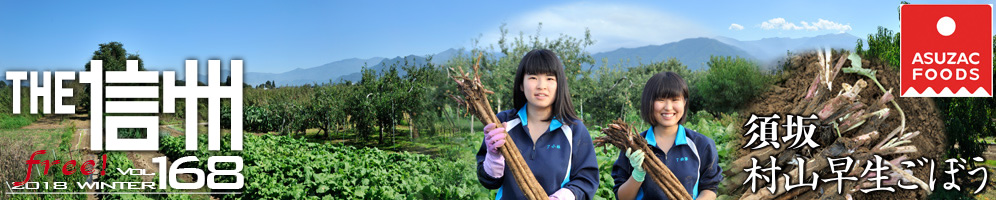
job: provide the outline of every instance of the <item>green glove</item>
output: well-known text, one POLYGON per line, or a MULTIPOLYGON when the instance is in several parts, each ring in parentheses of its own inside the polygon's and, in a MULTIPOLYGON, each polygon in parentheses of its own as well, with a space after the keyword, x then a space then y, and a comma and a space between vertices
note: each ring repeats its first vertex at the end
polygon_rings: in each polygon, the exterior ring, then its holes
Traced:
POLYGON ((627 148, 626 156, 629 160, 631 165, 634 169, 632 173, 632 177, 638 182, 642 182, 645 180, 646 172, 644 168, 643 170, 642 164, 644 160, 645 156, 644 152, 641 150, 632 151, 632 148, 627 148))

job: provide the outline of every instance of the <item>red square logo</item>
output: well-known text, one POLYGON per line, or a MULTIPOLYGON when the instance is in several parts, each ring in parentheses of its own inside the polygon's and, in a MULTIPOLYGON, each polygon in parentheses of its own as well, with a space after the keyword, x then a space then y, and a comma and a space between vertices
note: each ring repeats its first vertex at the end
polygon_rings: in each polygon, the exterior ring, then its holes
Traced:
POLYGON ((901 97, 992 97, 993 87, 993 58, 992 5, 919 5, 907 4, 900 7, 901 28, 900 32, 901 90, 901 97))

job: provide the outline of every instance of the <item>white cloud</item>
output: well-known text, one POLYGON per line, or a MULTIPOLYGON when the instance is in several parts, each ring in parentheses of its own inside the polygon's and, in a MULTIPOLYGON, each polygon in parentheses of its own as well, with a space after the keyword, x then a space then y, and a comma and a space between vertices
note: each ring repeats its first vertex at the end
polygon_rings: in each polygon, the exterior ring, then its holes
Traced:
POLYGON ((743 26, 735 23, 732 23, 729 27, 728 29, 731 30, 743 30, 744 28, 743 26))
POLYGON ((832 30, 836 30, 842 33, 845 32, 849 31, 852 29, 850 25, 846 25, 826 20, 822 19, 819 19, 818 22, 813 24, 813 26, 817 27, 819 29, 832 30))
MULTIPOLYGON (((512 18, 507 23, 510 37, 516 37, 520 32, 526 35, 536 34, 538 24, 542 23, 540 36, 552 39, 564 34, 579 38, 583 37, 585 28, 589 28, 595 44, 587 49, 592 53, 609 51, 624 47, 636 47, 662 44, 688 38, 712 36, 707 29, 690 20, 658 10, 654 10, 637 6, 614 4, 580 2, 549 7, 526 13, 512 18)), ((490 28, 483 36, 481 40, 482 44, 496 44, 500 34, 490 28)))
POLYGON ((762 23, 761 24, 761 28, 765 30, 775 29, 792 30, 797 30, 801 28, 797 26, 794 23, 788 22, 783 18, 774 18, 762 23))
POLYGON ((842 24, 835 22, 823 19, 818 19, 817 23, 811 23, 804 21, 799 22, 803 26, 799 26, 792 22, 788 22, 783 18, 773 18, 760 24, 761 28, 765 30, 777 29, 786 30, 805 30, 809 31, 832 30, 838 31, 842 33, 852 30, 851 26, 848 24, 842 24))

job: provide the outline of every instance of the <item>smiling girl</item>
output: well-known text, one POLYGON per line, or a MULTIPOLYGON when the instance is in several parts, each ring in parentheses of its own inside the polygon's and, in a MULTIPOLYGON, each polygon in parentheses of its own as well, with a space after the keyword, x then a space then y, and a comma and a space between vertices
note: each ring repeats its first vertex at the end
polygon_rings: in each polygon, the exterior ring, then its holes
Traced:
POLYGON ((580 199, 592 199, 598 185, 598 168, 591 138, 585 126, 575 114, 568 89, 567 80, 562 63, 555 53, 549 50, 539 49, 527 53, 522 59, 516 72, 513 89, 514 108, 500 112, 496 115, 503 124, 503 128, 496 128, 496 123, 489 124, 484 128, 485 138, 477 154, 479 182, 488 189, 498 189, 496 199, 526 199, 512 175, 510 169, 505 167, 505 160, 497 149, 504 144, 506 134, 512 138, 537 181, 548 194, 551 199, 567 200, 580 199))
POLYGON ((640 134, 644 137, 653 152, 645 152, 629 149, 621 153, 619 157, 613 166, 611 175, 615 183, 613 189, 616 193, 617 199, 623 200, 640 199, 667 199, 666 193, 656 184, 646 184, 646 172, 641 165, 646 156, 657 156, 677 178, 681 182, 684 189, 696 199, 716 199, 718 186, 722 179, 722 170, 718 165, 718 154, 713 140, 695 131, 686 128, 681 125, 686 121, 687 100, 689 96, 689 91, 686 82, 677 74, 673 72, 662 72, 651 77, 645 85, 641 98, 641 118, 652 127, 640 134))

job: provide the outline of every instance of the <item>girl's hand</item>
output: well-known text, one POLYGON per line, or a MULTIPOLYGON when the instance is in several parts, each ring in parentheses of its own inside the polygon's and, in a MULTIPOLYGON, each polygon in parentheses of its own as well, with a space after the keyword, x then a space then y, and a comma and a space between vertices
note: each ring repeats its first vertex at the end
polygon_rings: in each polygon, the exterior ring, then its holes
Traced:
POLYGON ((485 143, 487 147, 488 153, 495 154, 499 154, 497 148, 503 146, 505 142, 506 134, 505 128, 496 128, 496 123, 491 123, 484 127, 485 139, 485 143))
POLYGON ((506 133, 504 128, 496 128, 496 124, 492 123, 484 127, 485 138, 484 141, 488 152, 485 157, 484 165, 484 169, 487 174, 495 178, 503 177, 505 162, 504 157, 498 152, 497 148, 503 146, 505 142, 506 133))
POLYGON ((645 158, 645 153, 640 150, 632 151, 632 149, 627 147, 626 156, 629 160, 631 165, 634 169, 632 173, 633 179, 639 182, 643 182, 645 179, 646 171, 643 169, 642 164, 645 158))
POLYGON ((548 197, 551 200, 575 200, 576 196, 570 190, 565 188, 562 188, 557 191, 548 197))

